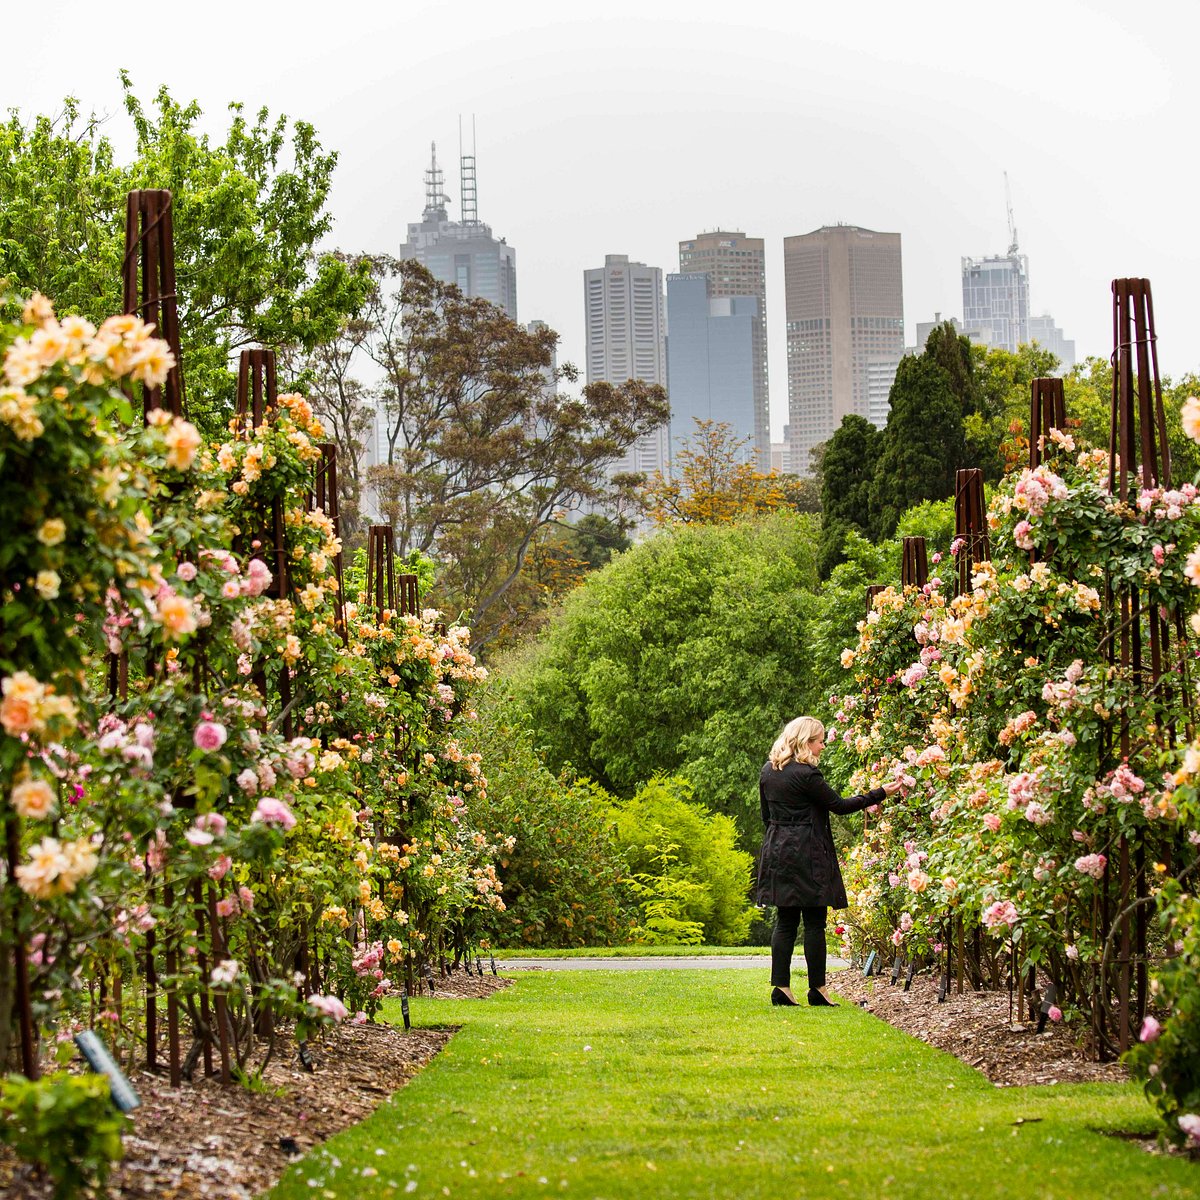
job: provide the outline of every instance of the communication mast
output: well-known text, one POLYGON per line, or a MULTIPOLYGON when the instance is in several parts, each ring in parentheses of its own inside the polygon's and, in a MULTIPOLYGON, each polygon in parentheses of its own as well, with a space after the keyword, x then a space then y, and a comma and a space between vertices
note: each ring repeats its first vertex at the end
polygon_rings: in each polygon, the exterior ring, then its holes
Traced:
POLYGON ((460 114, 459 121, 461 219, 464 225, 475 225, 479 223, 478 216, 475 145, 475 118, 472 116, 472 149, 469 155, 463 152, 462 118, 460 114))
POLYGON ((444 190, 444 173, 438 166, 436 156, 436 142, 431 142, 431 164, 424 174, 425 181, 426 201, 424 214, 425 220, 446 218, 446 206, 450 201, 444 190))
POLYGON ((1011 257, 1019 254, 1018 236, 1015 224, 1009 179, 1006 170, 1004 173, 1009 241, 1008 255, 1011 257))

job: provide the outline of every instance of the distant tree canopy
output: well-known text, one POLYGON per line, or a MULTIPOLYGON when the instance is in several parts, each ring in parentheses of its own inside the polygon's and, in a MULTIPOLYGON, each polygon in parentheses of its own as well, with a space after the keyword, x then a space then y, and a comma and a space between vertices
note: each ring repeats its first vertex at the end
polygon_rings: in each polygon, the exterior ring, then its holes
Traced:
POLYGON ((315 346, 332 337, 365 296, 368 282, 354 264, 314 250, 333 225, 326 205, 337 154, 324 152, 312 126, 260 110, 251 124, 235 102, 225 140, 218 145, 196 129, 202 113, 197 103, 179 104, 163 86, 147 111, 123 71, 124 109, 136 136, 136 155, 121 163, 97 116, 82 117, 77 102, 68 98, 60 115, 25 118, 14 112, 0 130, 0 276, 20 290, 45 292, 63 313, 78 312, 95 321, 121 310, 126 192, 139 188, 171 189, 182 350, 189 415, 212 432, 218 429, 232 410, 234 389, 229 356, 248 344, 315 346))
POLYGON ((683 775, 694 787, 697 800, 734 818, 748 845, 759 836, 756 774, 784 719, 819 701, 812 684, 807 624, 817 585, 814 517, 782 511, 736 524, 673 526, 620 555, 570 593, 543 637, 502 667, 554 772, 568 764, 625 798, 656 774, 683 775))
POLYGON ((760 473, 745 453, 751 439, 738 439, 729 423, 694 418, 695 430, 673 454, 669 477, 657 471, 646 484, 644 506, 656 525, 726 523, 777 509, 786 503, 786 495, 778 475, 760 473))

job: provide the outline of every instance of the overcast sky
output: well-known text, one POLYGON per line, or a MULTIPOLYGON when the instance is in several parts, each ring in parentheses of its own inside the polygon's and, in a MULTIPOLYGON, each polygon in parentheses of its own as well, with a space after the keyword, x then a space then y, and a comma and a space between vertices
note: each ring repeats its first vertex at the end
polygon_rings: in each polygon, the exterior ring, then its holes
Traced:
POLYGON ((146 101, 165 82, 178 100, 199 99, 214 133, 226 128, 225 105, 234 99, 310 121, 340 157, 331 204, 336 221, 332 244, 347 250, 395 251, 421 210, 430 141, 437 141, 457 216, 458 118, 476 119, 479 216, 517 248, 519 318, 545 320, 561 334, 560 361, 583 358, 582 272, 612 252, 677 271, 677 241, 718 226, 766 238, 772 425, 777 440, 787 416, 782 238, 838 221, 902 234, 907 339, 936 311, 961 317, 960 257, 1004 253, 1008 244, 1003 173, 1009 174, 1021 250, 1029 256, 1033 310, 1052 312, 1081 357, 1111 353, 1111 278, 1143 274, 1153 282, 1161 364, 1168 375, 1200 369, 1200 239, 1197 235, 1196 5, 1179 1, 1013 0, 988 6, 935 3, 774 3, 524 0, 440 4, 351 0, 335 3, 210 0, 202 6, 158 5, 120 19, 75 0, 51 0, 5 13, 7 55, 0 81, 0 107, 53 112, 73 93, 85 109, 113 113, 112 133, 126 138, 117 70, 126 66, 146 101))

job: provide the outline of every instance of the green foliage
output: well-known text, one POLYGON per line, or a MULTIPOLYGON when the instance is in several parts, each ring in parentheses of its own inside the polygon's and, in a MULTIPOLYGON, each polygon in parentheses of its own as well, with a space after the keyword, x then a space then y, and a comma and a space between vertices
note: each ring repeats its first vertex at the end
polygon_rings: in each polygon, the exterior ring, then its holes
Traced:
POLYGON ((97 1074, 75 1075, 61 1070, 34 1081, 10 1074, 0 1085, 0 1141, 8 1145, 21 1159, 39 1167, 53 1182, 55 1200, 72 1200, 90 1186, 102 1187, 114 1163, 124 1156, 121 1135, 128 1122, 112 1103, 108 1078, 97 1074))
POLYGON ((724 526, 692 526, 665 531, 628 551, 588 578, 568 598, 543 639, 509 667, 516 699, 529 711, 535 735, 554 771, 569 764, 617 794, 628 795, 657 772, 685 776, 708 808, 734 816, 747 841, 758 836, 757 777, 761 763, 782 722, 802 710, 813 696, 806 628, 815 604, 814 517, 783 512, 748 523, 724 526))
POLYGON ((60 117, 39 116, 27 121, 15 112, 0 130, 0 275, 22 289, 48 294, 63 313, 77 312, 95 321, 123 307, 121 269, 124 248, 125 195, 134 188, 171 189, 182 346, 191 415, 208 432, 215 432, 232 409, 233 379, 228 366, 231 353, 250 343, 314 345, 330 338, 367 293, 364 271, 314 249, 333 227, 326 205, 337 155, 324 152, 311 124, 274 118, 263 107, 251 124, 234 103, 225 140, 217 144, 197 129, 203 115, 198 103, 179 104, 163 86, 147 111, 123 72, 126 114, 136 136, 136 155, 129 163, 120 163, 96 116, 81 118, 77 102, 68 100, 60 117))
POLYGON ((822 462, 821 509, 822 516, 819 567, 822 578, 827 578, 834 567, 845 558, 843 547, 846 536, 852 529, 865 535, 871 527, 871 488, 883 435, 863 417, 850 413, 826 444, 822 462))
POLYGON ((1161 1025, 1148 1023, 1142 1030, 1143 1041, 1124 1057, 1137 1079, 1142 1080, 1146 1096, 1165 1123, 1169 1138, 1178 1143, 1200 1144, 1200 898, 1183 890, 1177 879, 1167 880, 1158 898, 1159 919, 1165 937, 1174 944, 1175 952, 1160 965, 1156 974, 1155 1001, 1171 1014, 1161 1025))
POLYGON ((478 699, 479 718, 464 731, 463 747, 483 755, 489 785, 472 803, 472 820, 500 843, 511 836, 516 842, 499 856, 498 869, 507 910, 492 920, 491 939, 501 946, 556 947, 609 944, 627 939, 632 912, 625 886, 626 864, 612 827, 606 796, 566 772, 556 775, 547 768, 535 748, 529 726, 498 681, 492 681, 478 699))
POLYGON ((954 494, 956 470, 966 465, 962 405, 951 385, 950 377, 931 355, 902 358, 889 398, 890 409, 871 491, 873 531, 877 536, 892 536, 902 512, 920 501, 944 499, 954 494))
POLYGON ((737 827, 727 815, 711 812, 693 799, 693 788, 681 778, 655 777, 630 799, 614 806, 616 840, 632 870, 635 896, 643 912, 643 922, 634 936, 646 942, 741 944, 745 939, 755 912, 747 900, 753 858, 737 847, 737 827))

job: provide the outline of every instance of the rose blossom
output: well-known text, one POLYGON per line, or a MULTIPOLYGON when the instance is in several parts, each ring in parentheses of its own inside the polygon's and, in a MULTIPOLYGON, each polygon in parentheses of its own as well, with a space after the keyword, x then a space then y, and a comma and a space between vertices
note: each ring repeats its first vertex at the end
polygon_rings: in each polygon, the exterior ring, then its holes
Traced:
POLYGON ((185 582, 191 582, 196 578, 197 572, 197 565, 186 561, 179 564, 176 573, 179 579, 185 582))
POLYGON ((1193 1141, 1200 1141, 1200 1115, 1194 1114, 1183 1114, 1178 1119, 1178 1124, 1181 1130, 1193 1141))
POLYGON ((286 803, 278 799, 270 797, 264 797, 259 800, 251 820, 278 824, 286 831, 296 826, 296 818, 286 803))
POLYGON ((250 768, 246 768, 236 776, 236 782, 241 790, 251 795, 257 794, 259 783, 258 778, 254 771, 250 768))
POLYGON ((1107 859, 1103 854, 1093 854, 1077 858, 1074 865, 1078 871, 1099 880, 1104 874, 1107 859))
POLYGON ((10 802, 18 816, 27 819, 41 819, 49 816, 54 807, 55 795, 50 785, 43 779, 25 779, 14 787, 10 794, 10 802))
POLYGON ((232 866, 232 859, 227 855, 220 855, 207 870, 207 874, 215 881, 219 881, 225 876, 232 866))
POLYGON ((194 744, 200 749, 206 751, 215 751, 225 744, 228 735, 224 726, 218 722, 208 721, 202 721, 196 728, 194 734, 194 744))
POLYGON ((993 813, 986 813, 983 818, 983 822, 987 829, 992 832, 998 831, 1001 826, 1001 818, 997 815, 993 813))
POLYGON ((1061 1021, 1063 1015, 1061 1009, 1057 1006, 1052 1005, 1048 1010, 1047 1015, 1052 1022, 1057 1022, 1061 1021))
POLYGON ((314 994, 307 998, 308 1005, 321 1015, 328 1017, 336 1021, 344 1020, 347 1016, 348 1012, 343 1003, 334 996, 314 994))
POLYGON ((1139 1035, 1139 1041, 1146 1043, 1154 1042, 1161 1035, 1162 1029, 1160 1022, 1152 1016, 1147 1015, 1144 1019, 1139 1035))

